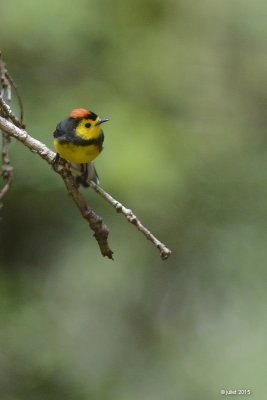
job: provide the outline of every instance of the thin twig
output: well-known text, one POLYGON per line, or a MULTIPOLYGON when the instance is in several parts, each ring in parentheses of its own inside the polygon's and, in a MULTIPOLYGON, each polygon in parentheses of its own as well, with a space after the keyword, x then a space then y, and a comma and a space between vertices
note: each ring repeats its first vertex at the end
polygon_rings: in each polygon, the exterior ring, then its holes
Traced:
POLYGON ((23 121, 24 114, 22 98, 21 97, 18 88, 16 84, 11 76, 7 70, 6 73, 6 77, 8 80, 10 84, 13 88, 15 92, 18 101, 20 112, 20 118, 19 123, 20 121, 20 127, 25 128, 25 124, 24 126, 23 121))
MULTIPOLYGON (((2 164, 1 174, 3 178, 4 185, 0 192, 0 201, 10 189, 12 183, 13 177, 13 168, 11 165, 9 155, 8 148, 10 141, 10 137, 6 133, 2 132, 2 148, 1 152, 2 164)), ((4 111, 3 110, 2 103, 2 98, 6 98, 8 103, 11 101, 11 86, 7 76, 7 72, 6 65, 2 58, 1 51, 0 53, 0 99, 1 101, 0 106, 0 110, 4 111)), ((0 206, 2 206, 2 203, 0 203, 0 206)))
POLYGON ((143 225, 137 217, 132 211, 132 210, 125 207, 125 206, 115 199, 101 187, 92 181, 87 182, 91 188, 110 204, 113 206, 118 213, 122 213, 130 223, 134 225, 139 231, 143 233, 145 237, 149 240, 159 249, 161 258, 164 260, 168 258, 171 254, 171 250, 165 246, 166 245, 161 242, 143 225))
POLYGON ((23 103, 16 84, 7 69, 6 64, 3 60, 1 51, 0 51, 0 110, 2 110, 1 115, 8 117, 14 124, 22 128, 25 128, 25 125, 23 123, 23 103), (11 103, 12 86, 14 90, 18 100, 20 112, 20 119, 18 119, 12 111, 8 103, 11 103), (7 104, 5 101, 1 101, 3 98, 3 100, 7 99, 7 104))
POLYGON ((21 128, 25 128, 25 126, 15 115, 12 111, 10 107, 4 100, 1 96, 0 99, 0 114, 6 118, 7 118, 13 122, 14 124, 15 125, 21 128))
MULTIPOLYGON (((13 167, 11 166, 8 154, 8 144, 10 143, 10 139, 8 135, 6 133, 2 132, 2 152, 1 150, 2 158, 2 167, 1 174, 3 178, 4 184, 4 185, 0 192, 0 200, 2 200, 5 195, 10 189, 12 183, 13 177, 13 167)), ((0 202, 1 206, 3 205, 0 202)))
MULTIPOLYGON (((107 239, 108 237, 108 228, 103 222, 102 218, 98 217, 85 201, 81 194, 78 190, 69 168, 65 165, 59 164, 55 164, 54 168, 56 172, 60 174, 70 195, 84 218, 88 221, 90 226, 99 245, 102 255, 112 258, 112 252, 109 247, 107 239)), ((119 212, 120 212, 140 231, 159 249, 161 257, 164 260, 170 256, 171 251, 162 243, 146 228, 142 224, 132 211, 125 207, 111 196, 103 189, 92 182, 90 182, 90 186, 119 212)), ((0 117, 0 129, 7 133, 21 142, 33 152, 37 154, 52 165, 55 157, 55 153, 49 149, 46 145, 30 136, 26 131, 19 128, 9 121, 2 117, 0 117)))

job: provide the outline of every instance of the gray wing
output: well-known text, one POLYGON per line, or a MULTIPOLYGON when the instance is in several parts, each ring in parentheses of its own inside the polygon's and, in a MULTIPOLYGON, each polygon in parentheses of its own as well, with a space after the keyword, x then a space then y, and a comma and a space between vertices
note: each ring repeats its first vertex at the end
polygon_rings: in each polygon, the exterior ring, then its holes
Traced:
POLYGON ((69 136, 72 135, 73 132, 77 124, 78 123, 74 120, 70 118, 67 118, 60 122, 56 127, 56 129, 53 134, 54 138, 58 139, 61 142, 68 140, 69 136))

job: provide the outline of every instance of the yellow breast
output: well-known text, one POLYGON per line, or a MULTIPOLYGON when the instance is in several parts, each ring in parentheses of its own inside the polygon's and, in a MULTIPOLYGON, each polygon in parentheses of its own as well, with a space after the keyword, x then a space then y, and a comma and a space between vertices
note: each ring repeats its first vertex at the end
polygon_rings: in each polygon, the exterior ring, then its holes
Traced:
POLYGON ((67 143, 61 144, 55 139, 54 141, 54 145, 56 149, 56 150, 60 155, 60 156, 68 161, 76 163, 87 163, 94 160, 99 154, 100 152, 99 148, 95 145, 94 144, 87 146, 85 146, 75 145, 71 143, 67 143))

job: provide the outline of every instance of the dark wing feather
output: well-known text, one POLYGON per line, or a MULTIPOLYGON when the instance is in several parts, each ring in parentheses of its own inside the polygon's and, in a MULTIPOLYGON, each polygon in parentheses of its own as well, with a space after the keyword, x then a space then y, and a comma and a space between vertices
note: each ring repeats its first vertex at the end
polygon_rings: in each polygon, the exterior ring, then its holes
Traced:
POLYGON ((75 120, 71 118, 67 118, 62 121, 57 125, 56 129, 53 134, 54 138, 58 139, 60 141, 65 141, 71 136, 72 136, 77 125, 78 121, 75 120))

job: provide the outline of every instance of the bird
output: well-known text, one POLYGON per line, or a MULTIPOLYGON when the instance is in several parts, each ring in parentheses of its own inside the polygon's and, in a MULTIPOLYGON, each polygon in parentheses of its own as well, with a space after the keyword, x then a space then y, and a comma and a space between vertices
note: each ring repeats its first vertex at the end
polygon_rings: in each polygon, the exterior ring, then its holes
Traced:
POLYGON ((93 163, 93 160, 100 154, 103 149, 104 135, 101 125, 109 120, 103 117, 100 117, 92 111, 82 108, 76 108, 71 111, 69 117, 59 122, 53 134, 54 140, 54 146, 57 153, 54 162, 58 162, 61 157, 71 163, 75 169, 80 171, 80 174, 73 174, 75 181, 77 185, 81 184, 86 187, 89 186, 87 182, 91 180, 98 184, 99 184, 99 179, 93 163))

